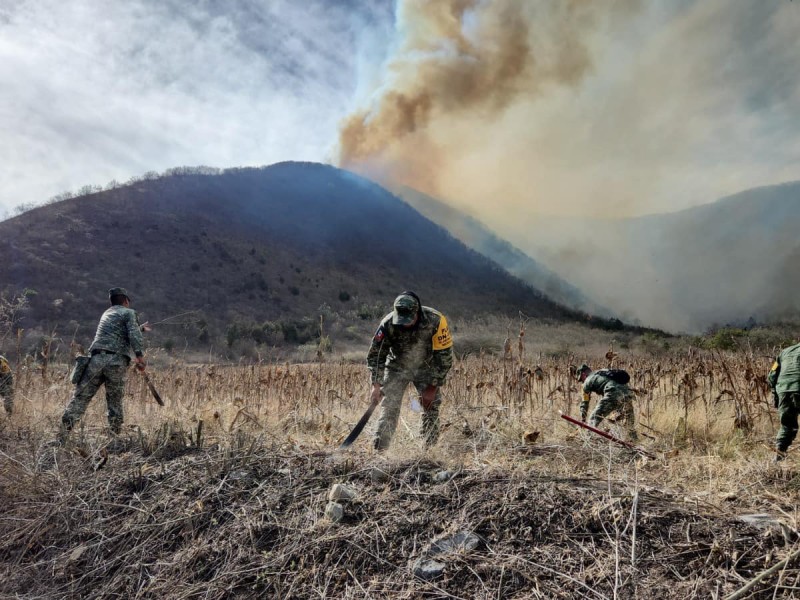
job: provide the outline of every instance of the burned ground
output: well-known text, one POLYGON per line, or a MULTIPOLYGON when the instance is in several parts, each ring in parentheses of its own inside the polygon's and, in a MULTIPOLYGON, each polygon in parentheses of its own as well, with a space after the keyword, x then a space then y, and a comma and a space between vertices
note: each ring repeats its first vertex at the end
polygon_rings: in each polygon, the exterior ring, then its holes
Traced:
MULTIPOLYGON (((0 595, 28 598, 179 598, 202 597, 358 598, 369 597, 428 598, 710 598, 730 593, 791 552, 792 530, 760 530, 736 519, 736 511, 639 482, 647 470, 641 459, 614 452, 558 446, 518 448, 505 464, 460 466, 429 458, 380 458, 368 453, 340 454, 306 450, 295 444, 239 435, 224 446, 214 443, 201 448, 183 433, 161 437, 158 443, 132 434, 107 454, 87 441, 53 449, 23 430, 0 432, 4 476, 0 486, 0 595), (478 535, 478 547, 438 555, 445 572, 431 581, 414 575, 414 567, 435 541, 462 532, 478 535), (334 483, 345 483, 357 490, 357 499, 344 504, 344 518, 335 524, 324 516, 328 492, 334 483), (572 478, 546 472, 545 464, 568 461, 583 465, 572 478)), ((782 572, 780 594, 791 594, 799 573, 791 568, 782 572)), ((774 579, 749 597, 771 597, 776 591, 774 579)))

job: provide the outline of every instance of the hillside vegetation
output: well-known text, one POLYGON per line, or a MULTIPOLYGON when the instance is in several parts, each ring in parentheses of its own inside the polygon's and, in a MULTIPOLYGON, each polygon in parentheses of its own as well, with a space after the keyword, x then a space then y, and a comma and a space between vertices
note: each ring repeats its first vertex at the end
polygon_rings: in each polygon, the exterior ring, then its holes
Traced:
POLYGON ((301 343, 320 338, 320 317, 323 328, 340 327, 339 339, 364 341, 399 291, 413 288, 427 304, 443 310, 455 324, 469 316, 494 314, 564 320, 582 317, 560 306, 459 241, 398 198, 372 182, 333 167, 308 163, 282 163, 261 169, 233 169, 217 174, 180 173, 140 180, 124 186, 39 207, 0 224, 0 276, 6 297, 30 289, 29 308, 21 325, 29 333, 90 342, 97 319, 107 304, 106 290, 115 284, 127 287, 143 319, 165 324, 154 331, 154 340, 177 347, 228 348, 243 340, 251 346, 301 343))

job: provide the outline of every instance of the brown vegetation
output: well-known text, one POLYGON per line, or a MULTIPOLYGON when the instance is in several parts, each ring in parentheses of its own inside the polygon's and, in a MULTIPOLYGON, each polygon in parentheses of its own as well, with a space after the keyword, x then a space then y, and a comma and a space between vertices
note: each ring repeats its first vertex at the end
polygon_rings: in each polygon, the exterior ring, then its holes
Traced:
POLYGON ((152 334, 160 345, 208 349, 236 358, 244 354, 255 358, 254 346, 270 347, 301 344, 316 337, 320 315, 327 326, 356 327, 360 335, 389 310, 392 300, 402 289, 413 288, 428 306, 441 307, 452 320, 488 313, 514 315, 520 309, 532 316, 562 321, 577 317, 459 241, 386 190, 351 173, 314 163, 282 163, 259 169, 232 169, 216 174, 178 172, 39 207, 0 224, 0 294, 12 297, 33 289, 22 326, 28 336, 58 336, 88 344, 107 301, 106 289, 118 285, 126 287, 143 319, 162 324, 152 334))
MULTIPOLYGON (((84 421, 64 449, 47 445, 70 391, 63 365, 19 371, 17 414, 0 426, 2 518, 0 522, 0 593, 28 597, 222 597, 341 598, 386 597, 499 598, 724 597, 792 553, 800 485, 791 452, 787 467, 772 468, 770 444, 776 424, 763 380, 770 358, 746 352, 690 349, 656 355, 595 344, 574 355, 533 351, 530 331, 510 330, 506 354, 477 353, 458 359, 445 391, 440 443, 428 453, 421 446, 416 415, 404 411, 393 448, 382 458, 371 453, 366 431, 349 453, 336 453, 337 446, 366 407, 368 388, 364 366, 341 361, 308 364, 188 365, 176 362, 153 369, 152 377, 167 406, 158 408, 134 372, 126 394, 126 432, 110 444, 104 428, 102 397, 94 400, 84 421), (642 444, 659 457, 649 461, 583 434, 558 418, 558 412, 575 413, 579 392, 569 367, 585 360, 599 367, 610 362, 631 372, 642 444), (478 548, 447 555, 443 577, 428 581, 413 576, 414 566, 438 537, 468 530, 481 537, 478 548), (337 524, 324 517, 326 492, 336 482, 349 482, 359 493, 337 524), (764 531, 740 521, 737 515, 767 511, 784 524, 764 531)), ((792 563, 754 587, 754 597, 791 597, 800 573, 792 563)))

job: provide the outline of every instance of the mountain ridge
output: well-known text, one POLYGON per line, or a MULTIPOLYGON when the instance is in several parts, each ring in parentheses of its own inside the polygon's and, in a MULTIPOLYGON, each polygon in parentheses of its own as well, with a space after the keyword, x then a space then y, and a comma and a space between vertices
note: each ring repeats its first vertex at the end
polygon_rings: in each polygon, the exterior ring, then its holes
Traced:
POLYGON ((373 321, 389 311, 394 296, 404 289, 415 289, 426 304, 439 308, 455 321, 488 313, 562 320, 582 319, 586 317, 556 303, 450 235, 400 199, 369 180, 331 166, 314 163, 284 162, 262 168, 231 169, 219 174, 179 174, 147 179, 116 188, 43 206, 0 223, 0 280, 6 282, 5 294, 33 288, 26 327, 40 334, 77 332, 84 341, 92 335, 96 321, 106 304, 105 290, 118 284, 128 288, 142 317, 156 322, 166 315, 195 311, 194 323, 180 334, 189 341, 231 339, 231 332, 245 331, 265 344, 314 339, 338 317, 360 323, 361 334, 374 326, 373 321))
POLYGON ((628 322, 644 322, 667 330, 696 332, 724 324, 741 324, 752 321, 769 322, 800 314, 800 303, 791 291, 800 283, 800 274, 795 266, 800 253, 796 232, 800 226, 800 182, 795 181, 745 190, 710 203, 680 211, 611 221, 591 219, 549 220, 544 218, 532 224, 524 237, 518 231, 511 234, 511 241, 538 258, 543 264, 572 281, 589 297, 603 305, 612 307, 620 318, 628 322))

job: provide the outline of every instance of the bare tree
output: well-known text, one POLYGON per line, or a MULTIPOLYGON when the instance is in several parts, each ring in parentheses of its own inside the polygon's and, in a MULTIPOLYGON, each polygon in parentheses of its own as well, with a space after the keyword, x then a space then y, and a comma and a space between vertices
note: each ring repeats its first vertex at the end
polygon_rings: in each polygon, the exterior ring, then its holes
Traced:
POLYGON ((16 334, 20 321, 28 307, 29 297, 36 294, 35 290, 25 289, 21 294, 8 296, 5 292, 0 295, 0 347, 11 336, 16 334))

